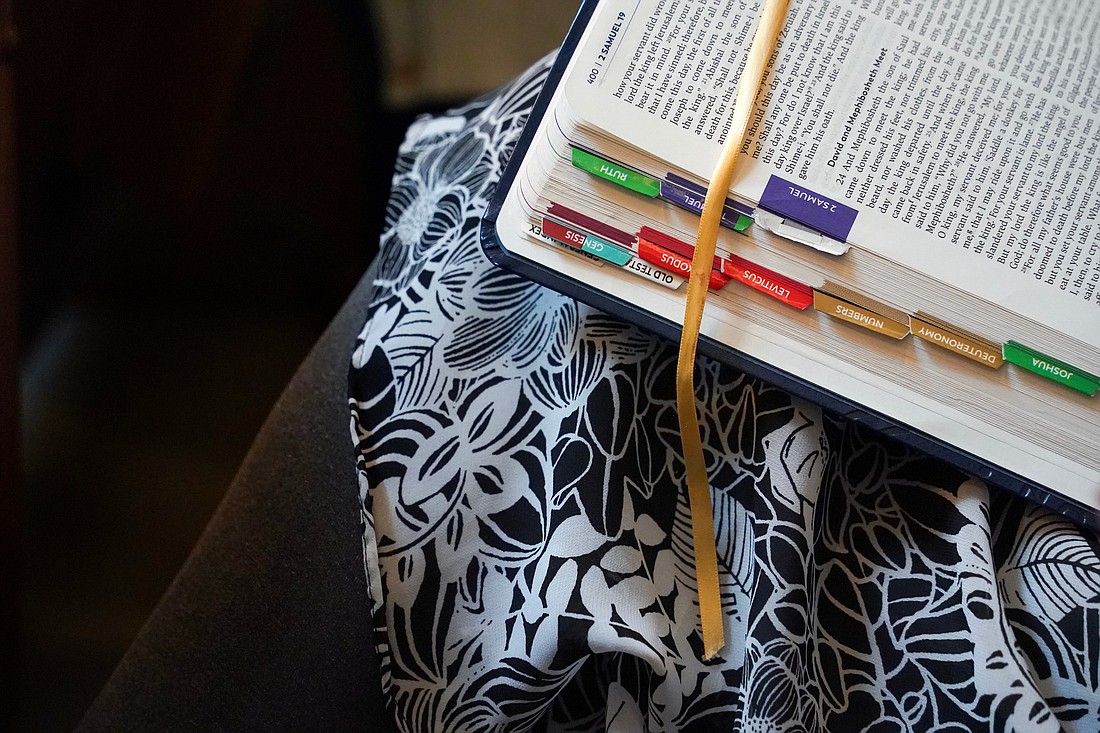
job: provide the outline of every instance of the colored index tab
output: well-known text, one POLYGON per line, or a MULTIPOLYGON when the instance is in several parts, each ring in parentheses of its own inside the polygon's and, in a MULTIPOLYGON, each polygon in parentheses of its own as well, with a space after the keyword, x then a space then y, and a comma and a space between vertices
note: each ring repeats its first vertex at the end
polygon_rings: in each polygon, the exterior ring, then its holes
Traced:
POLYGON ((1001 348, 995 344, 954 327, 943 325, 928 317, 910 315, 910 332, 917 337, 993 369, 999 368, 1003 363, 1001 348))
POLYGON ((652 264, 675 273, 685 278, 690 277, 691 265, 690 260, 680 255, 672 253, 644 239, 640 238, 638 242, 638 254, 644 260, 652 264))
POLYGON ((811 191, 800 185, 772 175, 761 197, 759 206, 778 215, 795 221, 841 242, 846 242, 857 215, 856 210, 832 199, 811 191))
MULTIPOLYGON (((694 255, 695 247, 647 226, 642 226, 638 234, 639 238, 682 256, 690 261, 694 255)), ((713 260, 712 269, 722 271, 721 258, 716 255, 713 260)))
POLYGON ((569 228, 553 220, 544 217, 542 221, 542 230, 544 234, 554 239, 570 245, 578 249, 582 248, 585 238, 585 234, 569 228))
POLYGON ((549 236, 543 229, 543 224, 545 220, 539 221, 530 221, 528 233, 539 240, 548 244, 568 251, 575 256, 585 258, 593 265, 597 267, 603 267, 603 262, 598 258, 571 245, 549 236))
POLYGON ((730 255, 722 263, 723 273, 757 290, 799 310, 804 310, 814 303, 812 288, 734 255, 730 255))
MULTIPOLYGON (((638 257, 658 267, 675 273, 684 278, 690 277, 691 267, 691 259, 682 255, 671 252, 639 236, 638 243, 638 257)), ((728 283, 730 278, 722 273, 711 269, 708 280, 708 287, 712 290, 718 290, 728 283)))
MULTIPOLYGON (((701 215, 706 195, 706 188, 672 173, 668 173, 665 180, 661 181, 661 197, 680 207, 701 215)), ((753 222, 753 208, 730 198, 726 198, 720 219, 721 225, 739 232, 745 231, 753 222)))
MULTIPOLYGON (((698 184, 690 180, 669 172, 666 176, 665 182, 672 185, 693 193, 698 198, 701 200, 705 199, 706 193, 706 187, 698 184)), ((724 204, 724 208, 728 208, 751 217, 754 212, 752 207, 739 201, 727 197, 724 204)))
POLYGON ((604 260, 616 265, 621 266, 625 265, 634 255, 629 251, 591 235, 587 235, 582 250, 590 253, 604 260))
POLYGON ((886 336, 900 340, 909 334, 908 323, 903 323, 887 317, 862 306, 854 304, 831 295, 815 288, 813 292, 815 310, 836 318, 886 336))
MULTIPOLYGON (((688 190, 661 180, 660 187, 660 197, 665 200, 689 211, 701 215, 705 199, 688 190)), ((751 218, 733 209, 727 205, 723 207, 720 219, 721 225, 739 232, 748 228, 753 223, 751 218)))
POLYGON ((620 266, 624 265, 634 256, 631 252, 611 243, 585 233, 577 231, 551 219, 544 217, 542 221, 542 230, 547 236, 577 248, 601 259, 620 266))
POLYGON ((1100 377, 1087 373, 1059 360, 1047 356, 1030 348, 1013 341, 1009 341, 1003 345, 1004 360, 1090 396, 1100 389, 1100 377))
POLYGON ((593 233, 602 238, 626 246, 632 246, 634 241, 634 235, 618 229, 604 222, 551 201, 547 213, 563 222, 593 233))
POLYGON ((718 271, 711 270, 708 280, 708 288, 715 291, 719 290, 731 280, 730 277, 718 271))
POLYGON ((572 163, 575 167, 632 190, 650 197, 657 197, 660 192, 660 181, 589 153, 577 147, 571 147, 571 157, 572 163))

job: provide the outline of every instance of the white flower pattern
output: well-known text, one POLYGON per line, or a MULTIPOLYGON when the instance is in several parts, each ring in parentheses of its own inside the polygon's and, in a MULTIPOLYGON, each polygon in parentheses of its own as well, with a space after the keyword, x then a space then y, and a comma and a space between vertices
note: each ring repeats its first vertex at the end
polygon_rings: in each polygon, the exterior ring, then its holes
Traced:
POLYGON ((1037 506, 995 491, 936 462, 715 362, 700 360, 697 395, 713 489, 727 644, 719 659, 701 662, 690 533, 674 401, 675 352, 672 346, 586 306, 493 267, 477 242, 480 217, 548 69, 546 61, 488 100, 413 125, 401 150, 371 296, 371 309, 354 354, 350 380, 352 431, 357 450, 364 531, 364 558, 386 688, 395 719, 404 731, 877 731, 1100 730, 1100 538, 1037 506))

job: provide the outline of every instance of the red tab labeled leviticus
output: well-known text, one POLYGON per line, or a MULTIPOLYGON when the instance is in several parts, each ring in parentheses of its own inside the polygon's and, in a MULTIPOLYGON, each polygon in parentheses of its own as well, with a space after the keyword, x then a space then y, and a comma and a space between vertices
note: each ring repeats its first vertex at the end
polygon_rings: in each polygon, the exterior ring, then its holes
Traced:
POLYGON ((757 290, 799 310, 804 310, 813 304, 813 292, 812 288, 734 255, 730 255, 722 263, 723 273, 757 290))

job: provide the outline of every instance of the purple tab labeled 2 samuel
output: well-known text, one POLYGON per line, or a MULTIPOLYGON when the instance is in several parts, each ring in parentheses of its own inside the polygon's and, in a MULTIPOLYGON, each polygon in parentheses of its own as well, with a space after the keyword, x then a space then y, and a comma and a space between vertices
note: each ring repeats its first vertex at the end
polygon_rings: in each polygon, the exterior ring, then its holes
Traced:
POLYGON ((812 191, 801 185, 772 175, 760 199, 759 206, 776 214, 793 220, 841 242, 845 242, 856 219, 857 211, 839 202, 812 191))

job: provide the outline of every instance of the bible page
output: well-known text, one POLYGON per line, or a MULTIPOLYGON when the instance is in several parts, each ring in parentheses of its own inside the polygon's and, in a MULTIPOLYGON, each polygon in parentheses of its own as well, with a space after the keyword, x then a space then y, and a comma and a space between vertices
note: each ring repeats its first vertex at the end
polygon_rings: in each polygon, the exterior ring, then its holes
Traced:
MULTIPOLYGON (((786 26, 757 101, 734 193, 754 203, 777 181, 799 197, 835 201, 857 211, 847 240, 1049 327, 1074 342, 1084 369, 1100 370, 1100 85, 1100 3, 1020 0, 792 0, 786 26)), ((762 3, 741 0, 602 0, 564 88, 570 108, 588 124, 703 180, 708 179, 726 134, 738 79, 762 3)))

